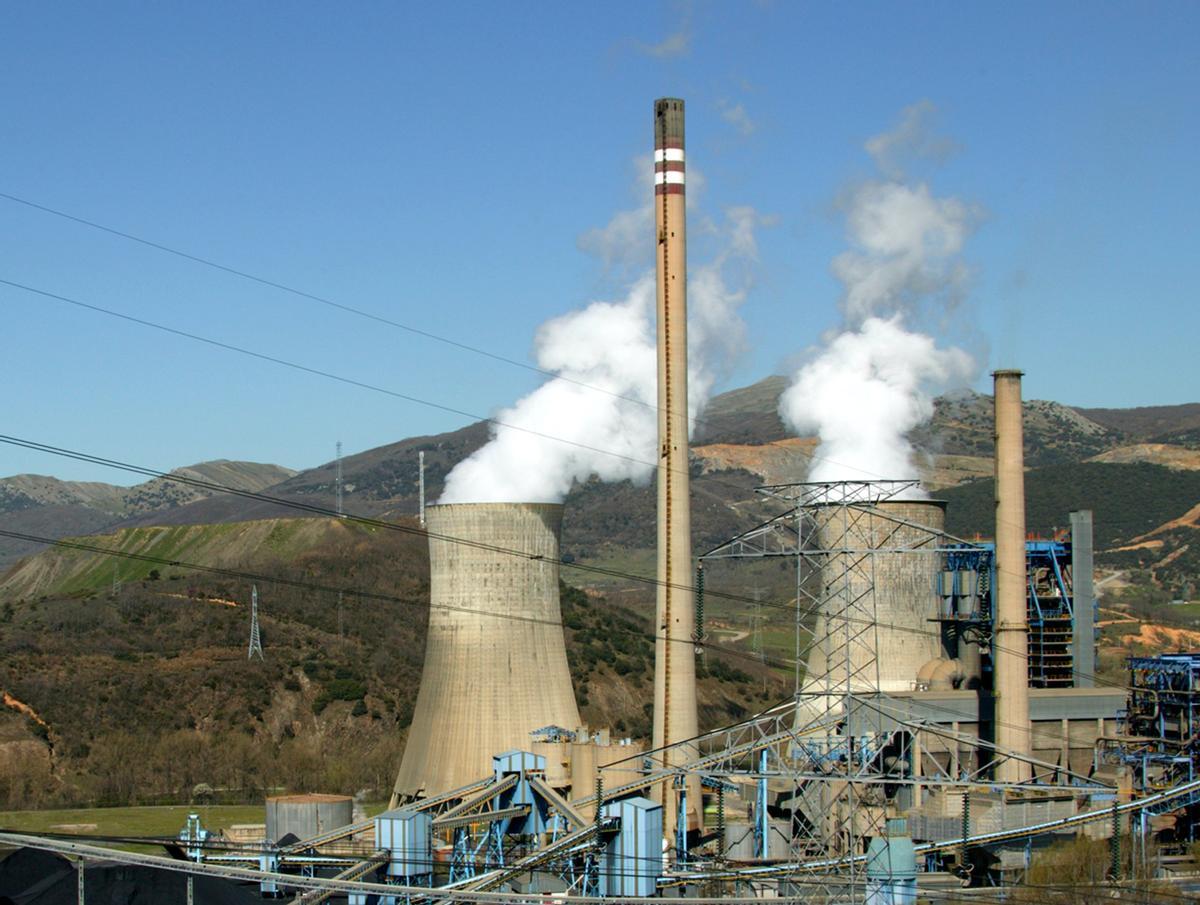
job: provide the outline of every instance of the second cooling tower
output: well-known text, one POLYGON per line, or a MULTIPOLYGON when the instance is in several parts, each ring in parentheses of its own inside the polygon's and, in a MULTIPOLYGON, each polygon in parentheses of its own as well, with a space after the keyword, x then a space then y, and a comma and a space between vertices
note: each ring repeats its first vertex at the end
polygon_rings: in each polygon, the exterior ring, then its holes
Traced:
POLYGON ((941 655, 941 640, 929 620, 935 615, 934 590, 939 567, 938 538, 944 526, 945 504, 937 500, 885 501, 874 507, 837 509, 821 526, 817 543, 830 553, 821 570, 826 593, 823 611, 819 613, 807 669, 809 690, 833 693, 913 690, 920 667, 941 655))
POLYGON ((426 509, 431 571, 431 607, 422 680, 395 791, 401 797, 427 796, 457 788, 490 773, 492 756, 508 750, 529 748, 531 731, 552 725, 573 729, 581 725, 566 657, 559 596, 559 533, 563 508, 556 504, 479 504, 445 504, 426 509))

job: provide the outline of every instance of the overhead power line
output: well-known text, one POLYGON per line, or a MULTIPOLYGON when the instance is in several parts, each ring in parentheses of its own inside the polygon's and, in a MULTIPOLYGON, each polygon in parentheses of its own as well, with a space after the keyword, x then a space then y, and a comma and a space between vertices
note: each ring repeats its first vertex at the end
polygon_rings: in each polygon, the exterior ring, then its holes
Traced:
MULTIPOLYGON (((467 343, 310 292, 267 278, 106 225, 8 193, 0 192, 1 198, 204 266, 274 289, 436 342, 553 379, 557 379, 592 391, 657 411, 658 405, 618 393, 467 343)), ((704 424, 703 420, 689 417, 689 423, 696 425, 704 424)))
MULTIPOLYGON (((199 255, 181 250, 110 226, 8 193, 0 192, 1 198, 204 266, 378 323, 383 324, 437 342, 535 373, 548 379, 556 379, 604 395, 657 411, 658 405, 619 393, 512 358, 350 305, 233 267, 199 255)), ((871 478, 886 477, 798 449, 799 454, 812 461, 825 461, 845 467, 871 478)), ((687 422, 693 426, 711 426, 707 420, 687 414, 687 422)))
MULTIPOLYGON (((329 595, 344 594, 364 600, 399 604, 411 608, 429 608, 522 623, 562 627, 562 621, 448 604, 418 602, 393 595, 356 588, 322 584, 275 575, 190 562, 181 559, 123 550, 62 538, 56 539, 23 532, 0 529, 0 536, 59 548, 120 558, 151 564, 177 568, 249 582, 259 582, 329 595)), ((759 658, 744 651, 710 642, 666 636, 665 640, 672 643, 706 647, 722 654, 758 663, 759 658)), ((653 633, 609 626, 606 631, 653 640, 657 637, 653 633)), ((791 664, 776 660, 768 665, 786 668, 791 664)))
MULTIPOLYGON (((351 515, 339 516, 336 510, 314 504, 233 487, 170 472, 166 472, 21 438, 0 434, 0 442, 28 449, 108 467, 153 478, 158 478, 218 493, 225 493, 331 518, 340 518, 366 526, 434 539, 524 559, 538 558, 537 554, 470 539, 430 532, 421 528, 369 517, 351 515)), ((562 561, 562 568, 650 585, 695 592, 695 586, 690 583, 664 582, 658 578, 592 564, 562 561)), ((778 610, 794 616, 795 606, 756 600, 752 597, 706 588, 703 594, 707 597, 778 610)), ((920 636, 941 637, 940 631, 908 626, 892 625, 889 630, 920 636)), ((1116 684, 1094 674, 1078 673, 1102 686, 1129 691, 1129 686, 1116 684)), ((848 624, 872 625, 871 620, 841 614, 832 617, 848 624)), ((1011 652, 1008 648, 993 644, 992 649, 1011 652)), ((771 665, 784 667, 789 665, 775 659, 771 665)), ((35 542, 56 543, 39 537, 35 542)))
MULTIPOLYGON (((657 405, 633 398, 466 343, 359 308, 189 252, 37 202, 1 191, 0 198, 241 278, 438 342, 536 373, 549 379, 556 379, 657 411, 657 405)), ((18 283, 1 280, 11 286, 130 320, 200 341, 223 345, 218 342, 77 301, 18 283)), ((873 479, 891 479, 805 450, 796 451, 810 462, 825 462, 852 470, 873 479)), ((498 425, 497 421, 407 395, 390 393, 409 401, 498 425)), ((653 467, 658 466, 608 450, 603 450, 533 431, 526 432, 653 467)), ((343 378, 231 346, 222 347, 339 380, 343 378)), ((708 425, 706 420, 688 416, 689 423, 698 426, 708 425)), ((388 391, 346 379, 343 381, 383 392, 388 391)), ((527 430, 513 425, 504 425, 519 430, 527 430)))
MULTIPOLYGON (((647 467, 652 470, 668 468, 660 463, 553 435, 423 398, 272 355, 189 331, 163 324, 14 281, 0 278, 0 284, 107 316, 297 371, 374 392, 433 409, 516 431, 561 444, 647 467)), ((738 486, 714 478, 716 483, 732 487, 738 486)))
MULTIPOLYGON (((27 533, 0 529, 0 536, 51 546, 177 568, 250 582, 261 582, 329 595, 345 593, 360 599, 399 604, 411 608, 424 608, 425 604, 386 594, 354 588, 345 588, 237 569, 224 568, 189 562, 184 560, 122 550, 65 539, 54 539, 27 533)), ((663 639, 669 643, 692 645, 743 661, 787 670, 795 665, 791 662, 730 647, 705 640, 667 636, 663 639)), ((429 608, 503 620, 563 628, 560 621, 446 604, 430 603, 429 608)), ((605 629, 616 634, 653 640, 658 637, 652 633, 613 626, 605 629)), ((927 707, 961 718, 961 711, 931 702, 926 702, 927 707)), ((999 725, 1016 726, 1009 723, 999 721, 999 725)))

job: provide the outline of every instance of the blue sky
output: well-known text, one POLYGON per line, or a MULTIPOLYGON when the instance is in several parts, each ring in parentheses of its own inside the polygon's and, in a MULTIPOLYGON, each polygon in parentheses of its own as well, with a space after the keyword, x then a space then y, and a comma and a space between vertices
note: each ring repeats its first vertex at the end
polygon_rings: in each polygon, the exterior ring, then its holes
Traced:
MULTIPOLYGON (((990 367, 1024 367, 1027 396, 1092 407, 1195 402, 1197 315, 1200 82, 1194 55, 1200 8, 1196 3, 814 4, 785 3, 215 4, 6 4, 0 12, 0 191, 525 362, 539 323, 596 299, 622 297, 630 274, 580 250, 579 237, 643 201, 636 160, 650 151, 652 99, 669 94, 688 100, 688 169, 704 174, 696 202, 712 218, 731 206, 750 206, 762 217, 752 286, 743 308, 748 348, 724 386, 739 386, 783 369, 840 319, 830 261, 847 246, 837 202, 850 184, 876 174, 863 142, 895 125, 905 107, 928 100, 954 153, 921 164, 917 177, 982 211, 963 258, 972 271, 971 292, 943 327, 979 357, 980 389, 990 367)), ((306 467, 331 459, 338 438, 349 452, 462 425, 469 419, 206 347, 0 285, 5 337, 3 432, 162 468, 224 456, 306 467)), ((482 416, 511 403, 539 382, 529 371, 431 342, 0 199, 0 278, 191 331, 482 416)), ((121 482, 121 474, 0 447, 0 474, 30 472, 121 482)))

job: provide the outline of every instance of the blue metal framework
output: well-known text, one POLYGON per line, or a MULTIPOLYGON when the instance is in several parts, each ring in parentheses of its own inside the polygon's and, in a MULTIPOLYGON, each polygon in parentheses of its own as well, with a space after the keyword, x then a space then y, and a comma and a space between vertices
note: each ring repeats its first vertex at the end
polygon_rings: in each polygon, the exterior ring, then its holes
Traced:
POLYGON ((991 591, 995 583, 995 557, 993 544, 960 544, 943 549, 944 562, 939 591, 941 598, 939 615, 942 620, 952 620, 991 625, 991 591))
MULTIPOLYGON (((1031 687, 1069 687, 1073 685, 1074 658, 1072 644, 1074 633, 1073 587, 1071 577, 1071 543, 1056 539, 1026 541, 1027 609, 1029 652, 1029 683, 1031 687)), ((995 585, 995 544, 987 543, 953 545, 944 549, 944 570, 941 579, 939 621, 975 626, 982 635, 989 635, 993 618, 992 589, 995 585)))
MULTIPOLYGON (((1170 789, 1200 778, 1200 652, 1180 653, 1128 658, 1130 690, 1126 710, 1119 714, 1121 732, 1115 748, 1116 759, 1133 767, 1135 783, 1144 794, 1170 789)), ((1189 812, 1182 824, 1177 824, 1177 836, 1194 841, 1200 830, 1200 814, 1196 813, 1200 798, 1198 791, 1184 799, 1173 801, 1170 810, 1185 807, 1189 812)))
POLYGON ((1143 765, 1141 778, 1148 788, 1190 781, 1200 775, 1200 652, 1165 654, 1152 657, 1132 657, 1127 660, 1130 672, 1130 692, 1126 710, 1120 715, 1123 737, 1132 744, 1132 759, 1143 765), (1148 773, 1150 763, 1162 766, 1162 775, 1156 778, 1148 773))

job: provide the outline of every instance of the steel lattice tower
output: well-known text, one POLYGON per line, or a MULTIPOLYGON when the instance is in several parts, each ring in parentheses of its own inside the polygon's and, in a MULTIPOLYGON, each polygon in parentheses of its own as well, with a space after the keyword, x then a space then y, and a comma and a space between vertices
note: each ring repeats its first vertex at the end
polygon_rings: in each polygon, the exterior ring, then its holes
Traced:
MULTIPOLYGON (((876 757, 895 735, 895 720, 885 718, 879 623, 876 595, 876 570, 885 558, 898 552, 932 555, 940 533, 907 522, 886 509, 917 485, 915 481, 851 481, 763 487, 758 491, 791 507, 789 511, 703 555, 702 561, 780 556, 796 560, 796 680, 794 705, 778 712, 779 725, 763 731, 781 733, 787 744, 762 746, 749 768, 758 780, 791 775, 795 781, 796 812, 789 847, 790 858, 846 857, 863 851, 866 839, 882 831, 885 812, 882 779, 876 757), (855 734, 848 738, 836 725, 844 719, 854 722, 855 734), (801 644, 801 633, 811 631, 811 641, 801 644)), ((850 860, 844 880, 861 883, 860 867, 850 860)), ((766 837, 766 824, 755 830, 766 837)))
MULTIPOLYGON (((991 790, 1078 792, 1082 787, 1104 788, 1095 780, 915 716, 897 693, 897 666, 906 673, 926 653, 918 649, 930 636, 904 604, 921 596, 946 540, 938 502, 905 499, 917 481, 849 481, 765 486, 758 491, 791 507, 786 512, 704 554, 700 561, 788 556, 796 560, 796 697, 738 725, 714 731, 688 743, 701 753, 679 768, 713 782, 756 782, 755 839, 759 859, 770 858, 770 836, 782 834, 768 820, 768 795, 785 793, 792 822, 782 833, 788 851, 778 868, 756 865, 739 876, 746 880, 764 880, 769 872, 782 879, 805 870, 817 892, 843 899, 864 887, 868 840, 885 832, 890 787, 899 784, 964 792, 986 785, 991 790), (1003 782, 992 775, 999 765, 1012 761, 1037 784, 1003 782), (976 749, 986 753, 962 763, 957 752, 976 749), (945 761, 922 755, 922 750, 953 752, 945 761)), ((720 873, 698 871, 697 878, 721 877, 720 873)), ((668 771, 647 775, 647 783, 668 771)))
POLYGON ((256 652, 262 661, 264 658, 261 642, 258 611, 258 597, 256 585, 252 585, 252 589, 250 638, 248 652, 248 659, 252 659, 256 652))

